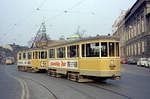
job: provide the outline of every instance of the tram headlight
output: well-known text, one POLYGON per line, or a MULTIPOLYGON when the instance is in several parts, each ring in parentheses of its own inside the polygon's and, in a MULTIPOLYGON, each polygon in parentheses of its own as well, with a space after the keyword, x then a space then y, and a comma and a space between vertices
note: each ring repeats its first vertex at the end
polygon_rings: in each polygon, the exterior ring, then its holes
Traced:
POLYGON ((110 69, 112 70, 116 67, 114 63, 114 60, 111 60, 110 63, 110 69))

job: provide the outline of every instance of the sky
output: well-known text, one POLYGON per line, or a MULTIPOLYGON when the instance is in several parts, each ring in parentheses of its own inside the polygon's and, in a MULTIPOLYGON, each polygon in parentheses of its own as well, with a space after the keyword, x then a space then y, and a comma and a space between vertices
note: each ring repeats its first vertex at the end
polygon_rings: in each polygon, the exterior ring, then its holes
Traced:
POLYGON ((112 31, 112 26, 114 22, 121 13, 122 10, 126 10, 132 7, 136 0, 0 0, 0 11, 1 15, 0 20, 0 45, 10 44, 14 43, 20 45, 28 45, 28 41, 35 36, 42 22, 45 22, 47 31, 47 33, 50 37, 52 40, 56 40, 60 38, 61 35, 64 35, 66 38, 70 36, 77 31, 77 28, 80 27, 80 32, 85 31, 84 35, 87 36, 106 35, 110 33, 111 35, 112 31))

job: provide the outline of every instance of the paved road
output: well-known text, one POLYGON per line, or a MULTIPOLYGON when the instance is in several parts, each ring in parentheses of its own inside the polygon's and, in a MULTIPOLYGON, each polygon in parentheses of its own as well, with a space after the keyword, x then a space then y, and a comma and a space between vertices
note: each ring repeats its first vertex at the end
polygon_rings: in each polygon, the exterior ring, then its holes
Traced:
POLYGON ((0 66, 0 99, 20 99, 21 95, 21 86, 19 82, 14 78, 10 76, 10 75, 5 72, 5 67, 7 66, 1 65, 0 66))
MULTIPOLYGON (((18 72, 15 65, 13 65, 5 66, 6 72, 20 80, 20 84, 21 82, 23 86, 24 84, 23 90, 25 99, 149 99, 150 95, 150 69, 142 67, 138 67, 135 65, 131 65, 123 64, 121 69, 122 73, 122 77, 120 81, 108 80, 104 82, 83 83, 79 83, 73 82, 63 78, 58 78, 46 76, 48 75, 44 73, 32 73, 22 72, 18 72)), ((13 99, 18 99, 16 98, 10 98, 13 99)))

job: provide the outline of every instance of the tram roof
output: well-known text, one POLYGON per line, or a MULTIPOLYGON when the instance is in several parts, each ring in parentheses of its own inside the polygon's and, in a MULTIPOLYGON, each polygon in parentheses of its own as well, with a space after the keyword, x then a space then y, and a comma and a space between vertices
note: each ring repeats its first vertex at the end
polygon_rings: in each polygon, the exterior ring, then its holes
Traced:
POLYGON ((97 37, 92 37, 84 38, 76 40, 70 40, 63 42, 52 45, 48 46, 47 48, 58 46, 63 45, 76 43, 80 42, 84 42, 92 40, 121 40, 117 37, 111 36, 95 36, 97 37))
POLYGON ((85 42, 91 40, 121 40, 117 37, 111 36, 95 36, 97 37, 92 37, 84 38, 76 40, 69 40, 67 41, 54 44, 47 47, 33 48, 29 48, 19 51, 19 52, 33 50, 44 50, 44 49, 58 46, 63 45, 76 43, 81 42, 85 42))

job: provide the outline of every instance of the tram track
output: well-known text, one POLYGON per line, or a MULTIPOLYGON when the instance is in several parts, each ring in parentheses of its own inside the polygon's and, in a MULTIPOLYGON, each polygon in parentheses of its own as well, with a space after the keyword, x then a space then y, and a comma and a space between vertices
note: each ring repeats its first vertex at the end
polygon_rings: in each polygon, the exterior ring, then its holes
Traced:
POLYGON ((80 90, 72 86, 67 85, 67 86, 76 91, 84 95, 89 99, 97 99, 91 96, 87 93, 80 90))
MULTIPOLYGON (((107 88, 104 87, 98 84, 92 83, 83 83, 89 86, 104 90, 106 91, 114 94, 125 98, 128 99, 132 99, 132 97, 126 95, 119 92, 114 91, 113 89, 107 88)), ((40 81, 33 80, 32 78, 22 76, 18 78, 21 78, 32 81, 37 84, 41 86, 46 89, 49 93, 51 95, 55 98, 53 99, 58 99, 58 98, 54 92, 43 83, 40 81)), ((87 97, 87 99, 96 99, 96 98, 81 90, 71 85, 69 85, 65 83, 62 84, 64 85, 79 93, 87 97)))
POLYGON ((32 79, 31 78, 23 77, 21 77, 27 80, 29 80, 35 83, 36 83, 36 84, 41 86, 49 92, 49 95, 53 96, 53 99, 59 99, 54 92, 43 83, 32 79))
POLYGON ((127 99, 134 99, 131 97, 126 95, 119 92, 117 92, 112 89, 105 88, 99 85, 93 84, 94 83, 90 84, 92 83, 86 85, 88 85, 89 86, 101 89, 114 94, 118 95, 127 99))

